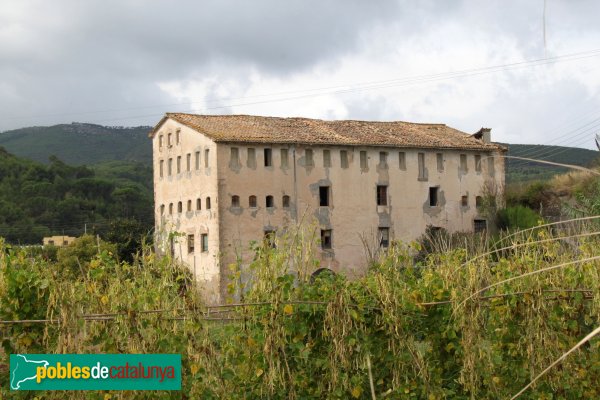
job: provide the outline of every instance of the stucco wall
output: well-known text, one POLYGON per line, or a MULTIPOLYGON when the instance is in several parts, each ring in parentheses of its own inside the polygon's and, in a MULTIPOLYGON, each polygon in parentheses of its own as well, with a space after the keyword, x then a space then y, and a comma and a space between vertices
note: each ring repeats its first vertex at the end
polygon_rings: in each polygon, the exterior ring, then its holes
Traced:
POLYGON ((167 120, 153 138, 154 189, 157 247, 165 253, 170 251, 169 235, 176 232, 182 234, 173 239, 173 255, 187 264, 204 290, 208 302, 219 302, 219 269, 218 265, 219 243, 217 167, 217 148, 213 141, 185 126, 171 120, 167 120), (201 248, 201 234, 208 234, 208 251, 203 252, 201 248), (194 252, 188 252, 187 237, 190 233, 194 235, 194 252), (168 159, 173 159, 172 175, 168 174, 168 159), (177 173, 177 156, 181 156, 181 172, 177 173), (195 160, 196 152, 200 152, 200 161, 197 169, 195 160), (205 200, 210 196, 211 210, 207 209, 205 200), (187 154, 190 154, 190 171, 187 170, 187 154), (196 203, 199 197, 201 201, 201 210, 197 210, 196 203), (160 163, 163 159, 163 177, 160 176, 160 163), (178 213, 178 204, 181 200, 183 211, 178 213), (171 147, 168 143, 168 133, 172 134, 171 147), (173 204, 173 213, 169 215, 169 204, 173 204), (163 138, 163 146, 159 146, 161 134, 163 138), (206 150, 208 150, 208 168, 206 164, 206 150), (190 200, 192 211, 186 209, 190 200), (179 129, 179 143, 175 138, 179 129), (164 211, 161 216, 161 205, 164 205, 164 211))
POLYGON ((483 194, 487 182, 499 188, 503 187, 504 165, 503 158, 495 157, 493 171, 488 163, 488 154, 481 152, 447 150, 433 151, 412 149, 344 147, 266 146, 272 150, 272 166, 264 167, 264 145, 219 144, 218 148, 221 207, 221 252, 224 265, 233 261, 240 253, 246 261, 252 256, 247 247, 251 240, 262 240, 264 230, 275 230, 303 215, 323 229, 333 229, 332 249, 321 254, 321 266, 352 275, 363 274, 366 261, 364 249, 360 236, 376 242, 378 227, 389 227, 391 240, 411 241, 422 235, 428 225, 442 227, 450 231, 473 231, 473 221, 477 218, 486 219, 475 206, 475 197, 483 194), (319 207, 319 186, 331 186, 330 207, 319 207), (387 185, 387 206, 377 206, 377 185, 387 185), (433 186, 439 186, 439 207, 429 207, 429 189, 433 186), (419 179, 418 153, 425 153, 426 179, 419 179), (289 161, 287 168, 282 168, 280 154, 282 148, 288 149, 289 161), (323 167, 323 149, 330 150, 331 168, 323 167), (348 168, 341 168, 340 150, 348 151, 348 168), (256 161, 248 166, 248 147, 255 148, 256 161), (360 151, 367 151, 367 168, 360 168, 360 151), (460 170, 460 154, 467 154, 467 172, 460 170), (266 195, 274 195, 274 208, 265 208, 266 195), (282 195, 291 196, 290 209, 283 209, 282 195), (307 165, 306 148, 313 150, 313 165, 307 165), (405 171, 399 167, 399 152, 405 152, 405 171), (240 207, 231 207, 231 198, 234 194, 240 197, 240 207), (251 195, 257 196, 257 208, 250 208, 248 202, 251 195), (437 153, 443 154, 443 171, 438 171, 437 153), (231 162, 231 147, 238 148, 238 160, 231 162), (481 155, 481 171, 476 171, 475 154, 481 155), (380 152, 387 152, 387 165, 380 164, 380 152), (468 195, 468 207, 463 207, 460 201, 463 195, 468 195))

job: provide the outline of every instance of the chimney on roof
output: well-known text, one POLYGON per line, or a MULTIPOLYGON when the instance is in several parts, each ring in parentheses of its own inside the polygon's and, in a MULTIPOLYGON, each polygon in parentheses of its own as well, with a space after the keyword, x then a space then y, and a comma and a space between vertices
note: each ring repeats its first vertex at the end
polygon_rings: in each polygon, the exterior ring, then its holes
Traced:
POLYGON ((479 131, 472 135, 475 138, 480 140, 485 143, 491 143, 491 128, 484 128, 482 127, 479 131))

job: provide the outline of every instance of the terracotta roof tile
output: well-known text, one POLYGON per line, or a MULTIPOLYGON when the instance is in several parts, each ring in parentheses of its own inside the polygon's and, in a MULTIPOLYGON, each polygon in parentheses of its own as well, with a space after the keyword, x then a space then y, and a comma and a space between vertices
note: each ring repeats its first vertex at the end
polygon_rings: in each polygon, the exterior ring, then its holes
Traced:
POLYGON ((454 149, 504 151, 505 147, 492 143, 485 143, 468 134, 442 124, 426 124, 397 121, 383 122, 348 120, 329 121, 304 118, 287 118, 241 115, 203 115, 176 113, 167 113, 149 135, 153 136, 166 120, 170 118, 203 134, 217 142, 266 143, 324 145, 342 145, 355 146, 359 145, 416 148, 441 148, 454 149))

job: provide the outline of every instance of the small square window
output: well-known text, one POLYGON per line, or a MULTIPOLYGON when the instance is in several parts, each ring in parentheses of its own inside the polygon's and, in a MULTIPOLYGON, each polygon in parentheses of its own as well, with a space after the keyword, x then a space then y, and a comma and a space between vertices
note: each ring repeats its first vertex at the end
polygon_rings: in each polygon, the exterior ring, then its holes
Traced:
POLYGON ((474 231, 475 233, 479 233, 483 232, 487 230, 487 221, 483 219, 475 219, 474 222, 474 231))
POLYGON ((256 196, 252 195, 250 196, 249 197, 249 207, 252 208, 256 208, 257 206, 257 200, 256 196))
POLYGON ((331 249, 332 247, 332 230, 328 229, 324 230, 321 230, 321 248, 324 249, 331 249))

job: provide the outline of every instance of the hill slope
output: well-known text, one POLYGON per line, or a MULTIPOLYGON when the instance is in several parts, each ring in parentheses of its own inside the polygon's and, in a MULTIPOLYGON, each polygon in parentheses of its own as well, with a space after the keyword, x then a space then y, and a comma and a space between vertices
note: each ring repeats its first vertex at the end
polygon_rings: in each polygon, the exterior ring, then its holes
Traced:
POLYGON ((138 161, 150 165, 152 157, 151 142, 147 135, 152 127, 144 126, 127 128, 121 127, 107 127, 99 125, 80 123, 74 123, 43 127, 31 127, 8 131, 0 133, 0 146, 4 147, 7 151, 18 156, 43 163, 48 164, 50 155, 54 155, 69 165, 88 165, 106 161, 118 160, 123 161, 138 161))

